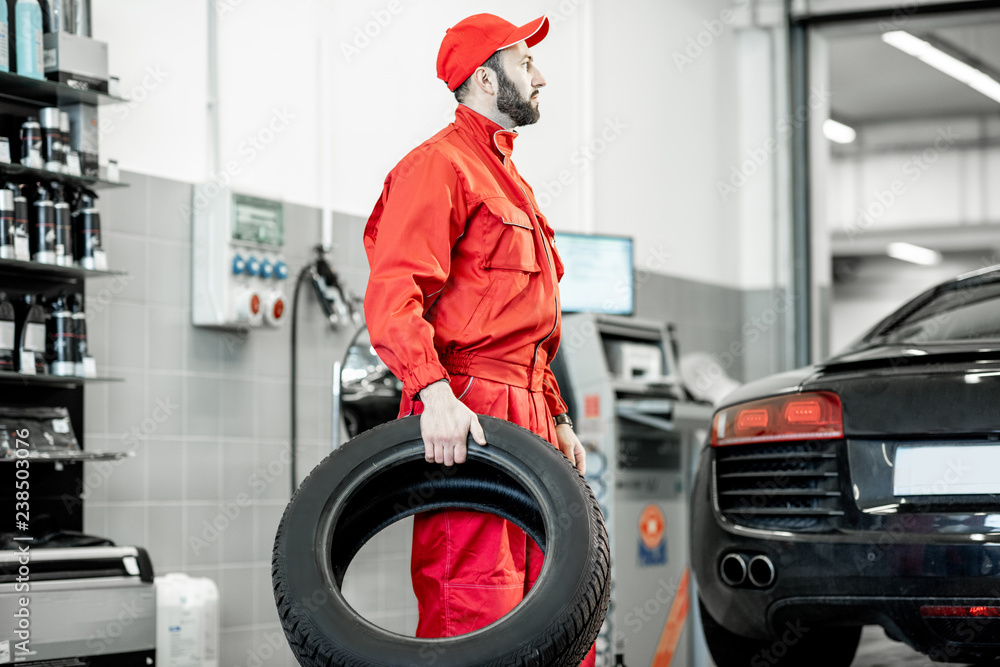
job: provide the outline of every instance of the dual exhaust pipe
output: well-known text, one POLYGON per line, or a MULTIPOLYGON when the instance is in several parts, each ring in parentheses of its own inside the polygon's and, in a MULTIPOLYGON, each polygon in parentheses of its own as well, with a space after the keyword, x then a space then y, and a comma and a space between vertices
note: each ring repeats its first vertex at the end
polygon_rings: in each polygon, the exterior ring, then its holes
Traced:
POLYGON ((747 583, 758 588, 765 588, 771 586, 776 578, 776 570, 774 564, 768 556, 760 554, 751 556, 746 554, 734 553, 728 553, 720 560, 720 575, 723 581, 730 586, 735 587, 742 586, 747 583))

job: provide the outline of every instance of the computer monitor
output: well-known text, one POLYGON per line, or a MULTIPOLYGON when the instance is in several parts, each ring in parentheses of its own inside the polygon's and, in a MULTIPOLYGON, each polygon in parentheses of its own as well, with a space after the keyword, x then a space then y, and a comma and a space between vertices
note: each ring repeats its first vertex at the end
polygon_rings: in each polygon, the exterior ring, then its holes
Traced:
POLYGON ((585 312, 618 315, 633 315, 635 304, 633 249, 633 239, 629 237, 556 232, 555 237, 557 251, 565 267, 565 273, 560 284, 560 293, 563 312, 585 312))

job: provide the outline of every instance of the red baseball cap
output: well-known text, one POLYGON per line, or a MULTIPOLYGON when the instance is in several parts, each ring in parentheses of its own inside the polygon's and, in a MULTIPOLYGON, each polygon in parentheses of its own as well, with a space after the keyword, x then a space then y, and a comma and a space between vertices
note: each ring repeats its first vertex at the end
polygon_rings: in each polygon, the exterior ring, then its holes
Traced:
POLYGON ((540 42, 548 33, 550 23, 546 15, 520 27, 494 15, 485 13, 470 16, 447 30, 439 50, 437 61, 437 76, 448 84, 449 89, 453 92, 496 52, 525 40, 529 48, 540 42))

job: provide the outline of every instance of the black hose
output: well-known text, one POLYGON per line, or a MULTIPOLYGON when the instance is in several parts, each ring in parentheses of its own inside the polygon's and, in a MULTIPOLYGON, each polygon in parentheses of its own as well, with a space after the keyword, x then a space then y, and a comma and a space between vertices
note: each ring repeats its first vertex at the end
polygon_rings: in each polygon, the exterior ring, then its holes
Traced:
POLYGON ((290 422, 290 497, 294 494, 297 488, 296 452, 297 432, 297 321, 299 293, 304 280, 311 275, 312 263, 304 265, 297 278, 292 299, 291 328, 291 361, 290 384, 290 401, 291 405, 290 422))

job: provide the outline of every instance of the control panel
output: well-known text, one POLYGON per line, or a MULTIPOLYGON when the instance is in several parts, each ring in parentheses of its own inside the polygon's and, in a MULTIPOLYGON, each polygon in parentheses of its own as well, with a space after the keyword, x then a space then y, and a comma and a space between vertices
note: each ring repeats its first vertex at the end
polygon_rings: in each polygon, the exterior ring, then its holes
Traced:
POLYGON ((192 322, 197 326, 231 329, 242 329, 264 326, 279 326, 286 316, 285 284, 289 277, 289 270, 284 257, 284 210, 282 202, 220 188, 215 183, 195 187, 193 206, 192 281, 192 322))

